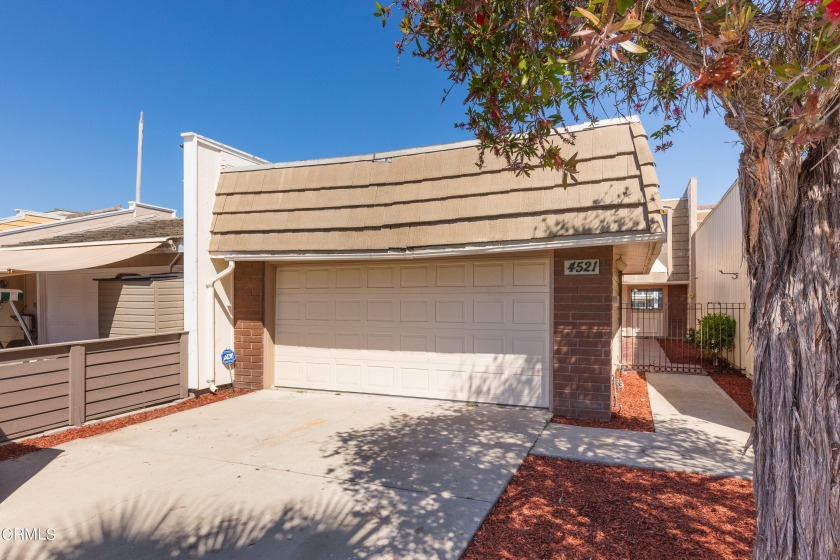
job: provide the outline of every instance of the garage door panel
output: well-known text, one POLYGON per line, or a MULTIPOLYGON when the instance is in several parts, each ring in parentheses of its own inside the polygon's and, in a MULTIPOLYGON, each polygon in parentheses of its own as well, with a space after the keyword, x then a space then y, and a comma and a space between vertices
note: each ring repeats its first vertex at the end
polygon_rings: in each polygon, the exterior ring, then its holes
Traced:
POLYGON ((393 364, 389 362, 382 362, 380 363, 372 362, 367 363, 367 384, 371 389, 383 391, 387 393, 392 393, 395 388, 395 368, 393 364))
POLYGON ((362 386, 362 365, 355 361, 347 362, 340 360, 336 360, 335 366, 336 376, 336 384, 338 388, 343 388, 347 390, 359 390, 362 386))
POLYGON ((549 338, 549 258, 532 258, 480 259, 402 263, 367 263, 359 265, 277 267, 276 384, 283 386, 351 391, 546 406, 549 338))

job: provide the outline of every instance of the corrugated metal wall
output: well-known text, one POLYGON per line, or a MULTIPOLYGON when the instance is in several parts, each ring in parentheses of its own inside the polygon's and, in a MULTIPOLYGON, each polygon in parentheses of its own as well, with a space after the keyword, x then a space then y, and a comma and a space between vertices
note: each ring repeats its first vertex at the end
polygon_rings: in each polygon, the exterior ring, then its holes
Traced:
POLYGON ((753 354, 749 339, 748 324, 750 308, 749 287, 746 264, 743 258, 743 237, 739 189, 736 185, 727 192, 718 204, 700 225, 696 233, 697 268, 696 275, 696 302, 706 304, 711 302, 734 303, 744 303, 745 307, 738 329, 738 338, 735 351, 740 353, 742 366, 746 368, 748 376, 753 377, 753 354))

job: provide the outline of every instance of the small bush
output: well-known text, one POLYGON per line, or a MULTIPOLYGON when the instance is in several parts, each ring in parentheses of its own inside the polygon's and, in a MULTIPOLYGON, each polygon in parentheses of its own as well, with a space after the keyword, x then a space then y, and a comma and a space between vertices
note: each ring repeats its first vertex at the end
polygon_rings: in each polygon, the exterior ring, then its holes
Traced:
POLYGON ((698 329, 695 334, 695 342, 702 351, 706 352, 710 352, 715 359, 724 351, 729 351, 733 350, 735 346, 736 324, 735 319, 724 313, 713 313, 702 317, 699 321, 698 329))
POLYGON ((693 328, 689 328, 684 338, 685 342, 690 344, 697 345, 698 341, 697 330, 693 328))

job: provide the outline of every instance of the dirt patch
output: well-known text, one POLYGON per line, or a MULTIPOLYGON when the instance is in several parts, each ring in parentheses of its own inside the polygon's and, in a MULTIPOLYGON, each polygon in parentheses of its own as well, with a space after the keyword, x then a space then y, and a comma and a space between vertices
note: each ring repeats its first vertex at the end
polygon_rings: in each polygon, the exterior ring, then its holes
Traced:
POLYGON ((644 432, 654 432, 654 427, 648 392, 647 381, 643 372, 626 372, 622 374, 616 373, 622 379, 624 387, 618 391, 618 400, 612 412, 611 420, 607 422, 597 420, 575 419, 556 416, 552 418, 552 422, 557 423, 585 427, 604 428, 644 432))
POLYGON ((695 345, 678 339, 667 339, 659 338, 656 339, 669 360, 673 364, 693 364, 701 366, 703 370, 708 373, 716 372, 727 373, 740 373, 737 369, 732 366, 728 361, 722 358, 718 358, 716 365, 714 358, 702 355, 695 345))
POLYGON ((741 373, 725 372, 719 373, 712 373, 708 376, 723 389, 742 410, 755 420, 754 403, 752 393, 752 381, 741 373))
POLYGON ((466 560, 502 559, 613 560, 618 559, 673 560, 729 560, 749 558, 755 533, 755 509, 751 482, 743 479, 712 477, 703 475, 635 469, 621 466, 606 466, 535 456, 528 456, 462 556, 466 560))
POLYGON ((94 424, 66 430, 56 434, 33 437, 9 444, 0 446, 0 461, 19 457, 42 449, 56 446, 77 439, 89 437, 117 430, 121 428, 213 403, 251 392, 252 391, 225 389, 215 394, 209 393, 173 405, 160 408, 94 424))

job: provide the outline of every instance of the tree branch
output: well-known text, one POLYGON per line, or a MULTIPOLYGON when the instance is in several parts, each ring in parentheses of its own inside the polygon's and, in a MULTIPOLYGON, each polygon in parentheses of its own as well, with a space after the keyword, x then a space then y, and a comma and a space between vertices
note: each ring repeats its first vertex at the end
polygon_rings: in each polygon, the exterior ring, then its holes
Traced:
POLYGON ((699 75, 703 67, 703 58, 701 53, 683 40, 678 38, 671 32, 660 26, 658 26, 645 36, 668 53, 695 75, 699 75))

